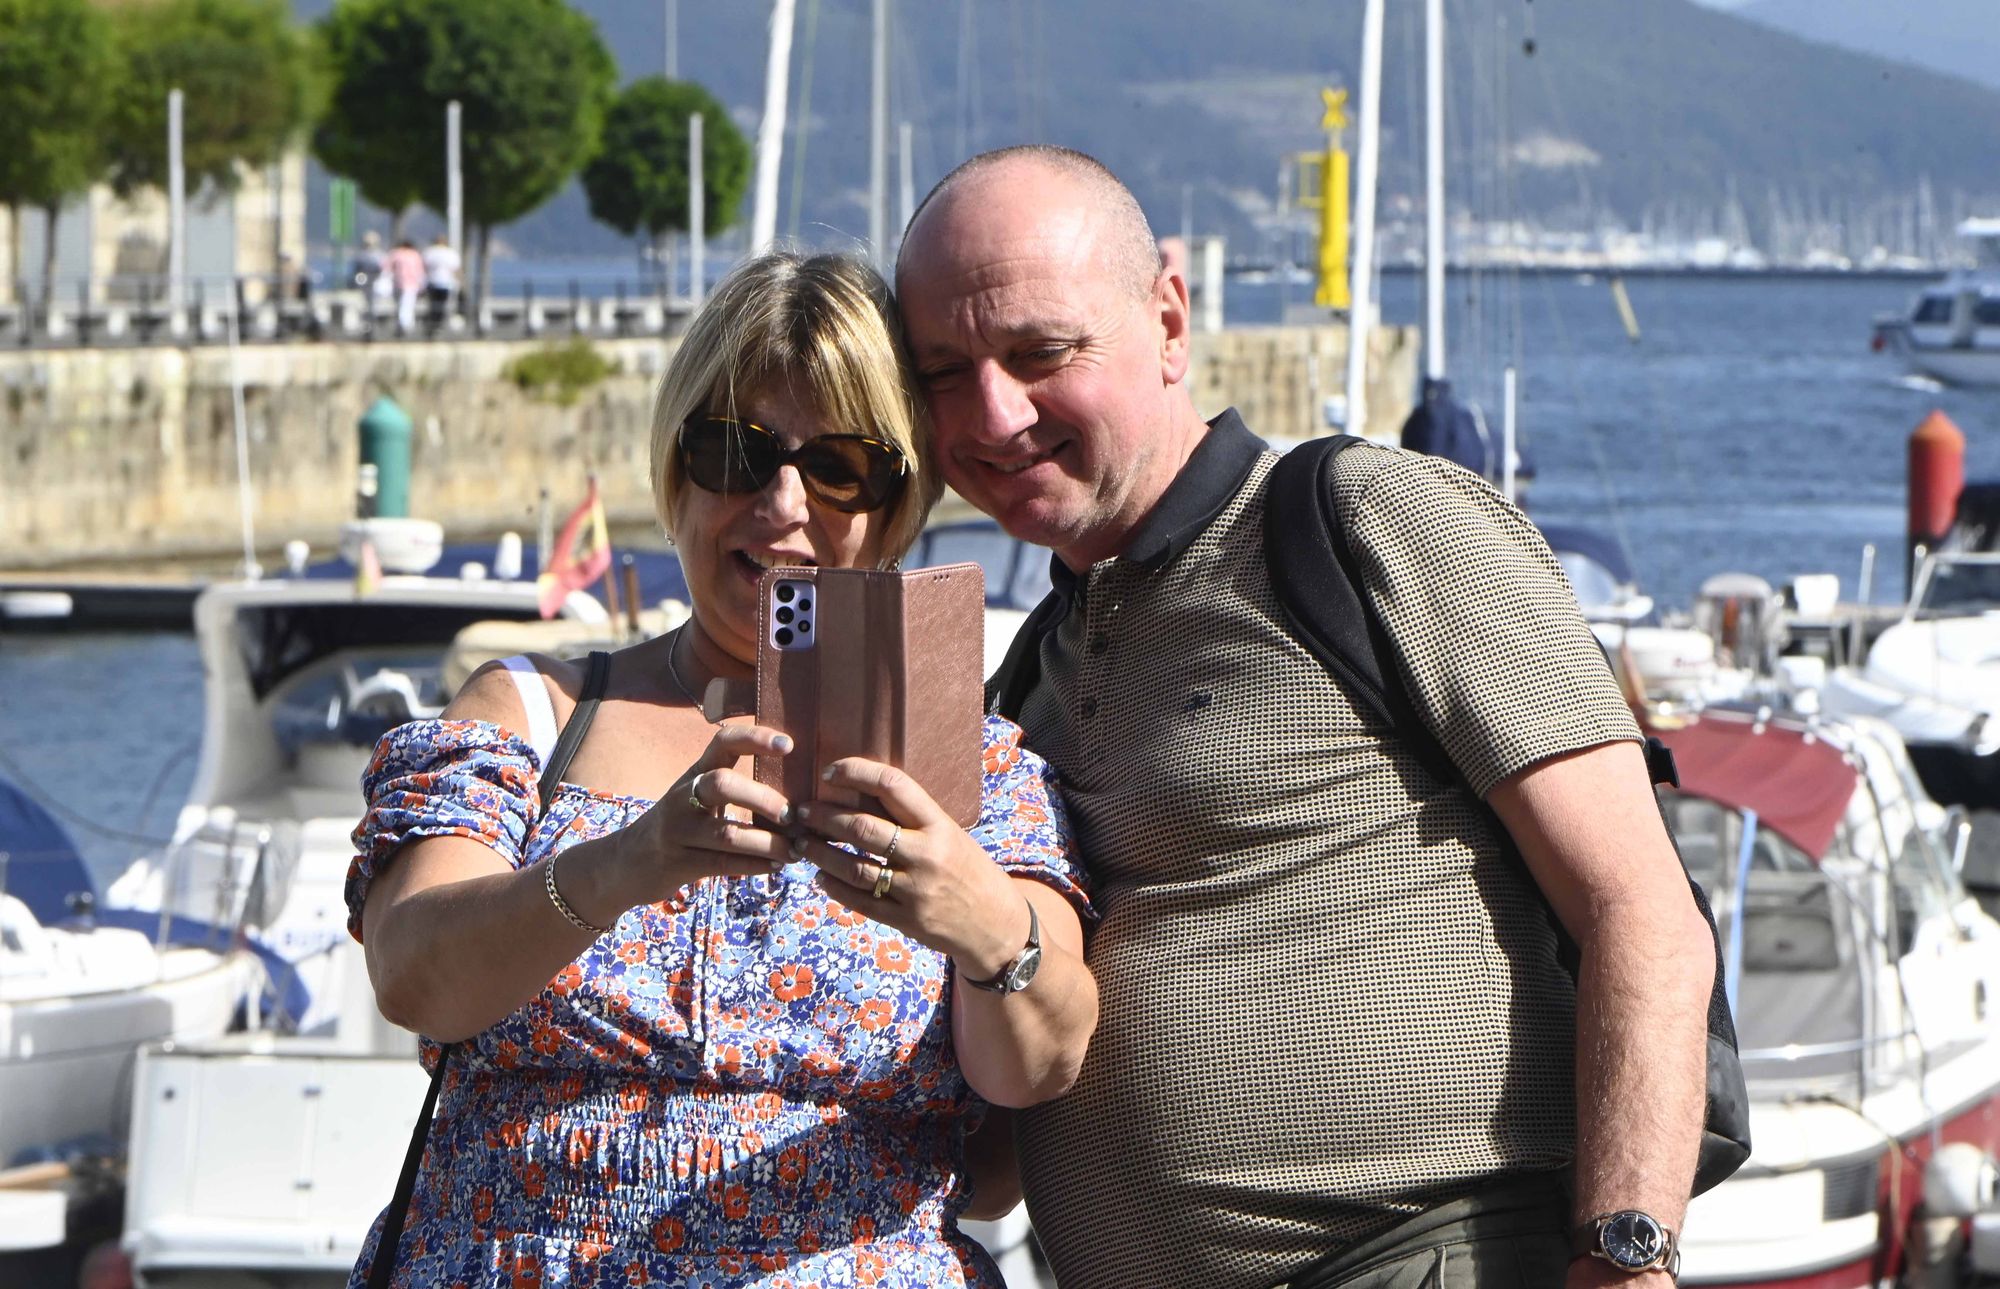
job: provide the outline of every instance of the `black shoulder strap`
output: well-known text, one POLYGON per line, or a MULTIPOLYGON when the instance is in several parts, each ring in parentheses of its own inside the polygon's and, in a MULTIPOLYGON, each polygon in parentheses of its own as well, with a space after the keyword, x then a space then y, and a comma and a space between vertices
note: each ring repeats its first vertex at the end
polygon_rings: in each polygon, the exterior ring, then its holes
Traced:
POLYGON ((1391 726, 1433 774, 1447 781, 1463 778, 1409 700, 1394 644, 1366 599, 1363 580, 1346 537, 1346 527, 1337 511, 1332 475, 1340 452, 1365 441, 1352 435, 1312 439, 1281 456, 1268 481, 1264 521, 1265 562, 1280 604, 1299 641, 1385 723, 1391 726))
POLYGON ((577 703, 564 727, 540 777, 539 793, 542 809, 546 808, 588 731, 608 684, 610 655, 602 650, 589 653, 585 682, 577 703))
POLYGON ((1058 593, 1050 591, 1021 624, 1001 664, 987 682, 985 692, 987 711, 1018 722, 1027 696, 1040 680, 1040 643, 1060 620, 1065 601, 1058 593))
MULTIPOLYGON (((388 1208, 370 1269, 366 1289, 387 1289, 392 1280, 417 1174, 421 1164, 447 1066, 458 1044, 447 1044, 442 1047, 388 1208)), ((541 808, 545 810, 589 728, 608 685, 610 655, 604 651, 594 651, 589 655, 585 682, 579 698, 541 775, 539 790, 541 808)))

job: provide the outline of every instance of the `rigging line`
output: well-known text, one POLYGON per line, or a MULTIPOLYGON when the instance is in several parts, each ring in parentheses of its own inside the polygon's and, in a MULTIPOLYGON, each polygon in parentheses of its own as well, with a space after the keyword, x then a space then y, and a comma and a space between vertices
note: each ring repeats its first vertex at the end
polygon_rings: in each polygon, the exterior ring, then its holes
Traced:
POLYGON ((954 117, 956 130, 955 139, 954 163, 969 156, 970 128, 969 95, 968 91, 970 52, 973 22, 972 0, 959 0, 958 42, 955 81, 956 99, 954 117))
POLYGON ((788 226, 788 240, 797 241, 800 232, 802 206, 805 187, 807 141, 810 133, 812 78, 816 56, 816 41, 820 0, 808 0, 805 38, 801 56, 800 87, 793 132, 793 158, 788 226))
POLYGON ((1028 129, 1030 96, 1026 87, 1031 79, 1021 12, 1027 0, 1011 0, 1008 6, 1014 59, 1015 128, 1017 133, 1027 133, 1029 140, 1039 142, 1040 138, 1028 129))
POLYGON ((1578 365, 1578 356, 1571 342, 1552 288, 1550 274, 1541 274, 1540 281, 1550 317, 1557 334, 1562 360, 1561 367, 1570 386, 1572 398, 1578 411, 1578 420, 1583 429, 1604 498, 1609 505, 1614 536, 1628 565, 1634 565, 1633 548, 1625 523, 1623 509, 1611 474, 1598 427, 1589 414, 1590 403, 1585 399, 1575 373, 1578 365))
POLYGON ((129 831, 104 824, 70 807, 41 787, 9 753, 0 748, 0 767, 34 799, 46 809, 73 825, 109 839, 129 842, 147 846, 160 846, 170 844, 173 838, 129 831))

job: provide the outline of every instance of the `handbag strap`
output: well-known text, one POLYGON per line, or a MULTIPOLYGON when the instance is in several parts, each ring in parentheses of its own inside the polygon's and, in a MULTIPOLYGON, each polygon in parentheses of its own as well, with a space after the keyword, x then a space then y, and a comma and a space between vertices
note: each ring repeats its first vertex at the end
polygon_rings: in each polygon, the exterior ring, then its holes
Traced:
MULTIPOLYGON (((422 1161, 441 1088, 450 1059, 460 1043, 442 1045, 385 1218, 368 1279, 366 1289, 386 1289, 391 1284, 418 1171, 422 1161)), ((593 651, 589 656, 584 688, 540 777, 538 789, 541 807, 545 810, 588 730, 608 685, 610 655, 604 651, 593 651)))

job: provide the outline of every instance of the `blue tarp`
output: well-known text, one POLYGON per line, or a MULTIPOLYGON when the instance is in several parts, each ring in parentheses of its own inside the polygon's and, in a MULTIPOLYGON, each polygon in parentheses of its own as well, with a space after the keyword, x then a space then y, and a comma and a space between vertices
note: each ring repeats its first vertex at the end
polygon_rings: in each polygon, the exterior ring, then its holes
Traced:
POLYGON ((4 892, 23 901, 38 921, 49 925, 70 916, 70 896, 77 894, 97 895, 95 884, 72 837, 46 808, 9 780, 0 777, 0 851, 7 855, 4 892))

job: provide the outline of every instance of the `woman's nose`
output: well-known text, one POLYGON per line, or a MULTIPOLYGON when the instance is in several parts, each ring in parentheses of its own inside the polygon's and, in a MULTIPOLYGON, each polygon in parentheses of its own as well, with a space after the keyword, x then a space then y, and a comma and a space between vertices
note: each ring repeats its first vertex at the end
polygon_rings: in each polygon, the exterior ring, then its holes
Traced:
POLYGON ((758 495, 757 512, 759 517, 768 521, 790 524, 804 523, 808 516, 808 495, 797 465, 789 463, 781 467, 758 495))

